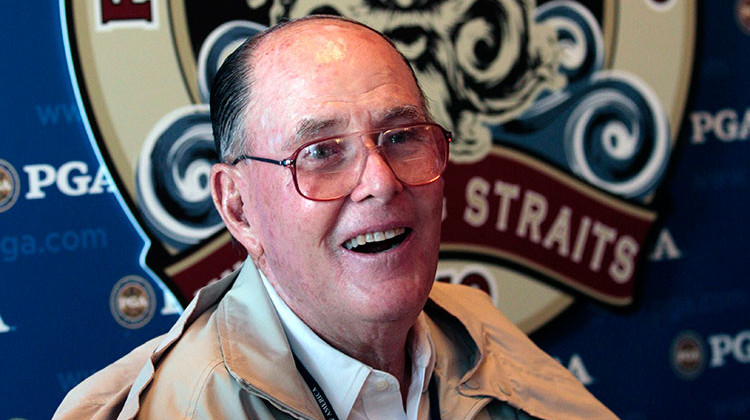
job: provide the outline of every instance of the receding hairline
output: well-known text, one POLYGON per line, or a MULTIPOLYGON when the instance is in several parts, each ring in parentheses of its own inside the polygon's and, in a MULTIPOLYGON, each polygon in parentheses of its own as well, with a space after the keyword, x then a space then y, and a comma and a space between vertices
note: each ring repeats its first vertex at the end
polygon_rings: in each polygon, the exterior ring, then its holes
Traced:
MULTIPOLYGON (((250 80, 255 80, 256 72, 256 67, 262 55, 271 44, 281 36, 301 27, 328 24, 348 28, 353 28, 365 33, 376 35, 375 39, 382 40, 390 49, 399 58, 411 75, 419 96, 420 104, 427 118, 431 118, 427 104, 427 100, 415 74, 414 70, 408 60, 398 49, 392 40, 377 30, 361 22, 345 17, 333 15, 311 15, 282 22, 270 27, 254 36, 256 44, 248 56, 246 64, 250 80)), ((254 91, 250 98, 251 102, 258 99, 254 91)))
POLYGON ((335 26, 355 28, 367 33, 373 34, 390 46, 396 54, 401 56, 409 67, 408 62, 398 50, 392 40, 383 34, 371 27, 358 21, 344 17, 332 15, 311 15, 282 22, 276 25, 270 27, 254 36, 257 43, 249 59, 254 61, 259 52, 263 51, 266 44, 275 40, 291 30, 298 29, 305 26, 311 26, 328 24, 335 26))
MULTIPOLYGON (((230 117, 231 125, 235 126, 240 135, 239 138, 217 135, 217 149, 222 160, 234 158, 240 154, 249 152, 252 148, 253 140, 246 132, 249 116, 253 113, 256 106, 262 106, 262 94, 258 95, 255 85, 258 77, 257 68, 262 57, 268 46, 278 37, 303 26, 332 25, 377 35, 374 40, 381 39, 390 47, 390 51, 394 53, 399 57, 410 73, 418 95, 419 105, 426 119, 432 120, 424 92, 419 83, 413 68, 407 59, 398 49, 392 40, 377 30, 363 23, 344 17, 332 15, 311 15, 282 22, 268 28, 254 35, 244 42, 234 54, 240 60, 235 62, 241 67, 234 75, 243 86, 240 90, 245 99, 239 99, 243 105, 233 113, 234 117, 230 117)), ((212 105, 214 100, 212 93, 212 105)))

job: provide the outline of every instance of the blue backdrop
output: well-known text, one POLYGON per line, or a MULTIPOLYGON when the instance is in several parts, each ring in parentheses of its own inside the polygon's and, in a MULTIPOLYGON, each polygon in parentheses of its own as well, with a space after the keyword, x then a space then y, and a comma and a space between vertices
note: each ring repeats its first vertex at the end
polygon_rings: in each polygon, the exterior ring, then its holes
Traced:
MULTIPOLYGON (((170 27, 175 40, 175 62, 138 56, 149 73, 180 65, 192 85, 180 101, 195 107, 166 119, 176 128, 187 118, 189 127, 205 127, 201 79, 212 76, 211 59, 198 51, 227 17, 204 16, 178 2, 87 2, 29 1, 0 1, 0 80, 2 84, 0 158, 0 418, 48 419, 67 391, 138 344, 170 328, 194 289, 236 265, 242 257, 226 246, 225 235, 210 216, 197 215, 209 232, 198 239, 177 240, 160 230, 161 219, 138 205, 145 193, 135 187, 137 157, 121 158, 131 152, 115 145, 127 143, 124 129, 101 109, 123 113, 116 105, 132 99, 127 77, 114 86, 106 62, 133 52, 107 52, 106 42, 85 33, 86 10, 100 15, 91 32, 114 37, 122 27, 154 34, 170 27), (115 6, 131 6, 129 15, 115 6)), ((492 127, 491 147, 511 146, 587 184, 599 194, 618 198, 656 216, 647 233, 627 301, 618 303, 571 282, 559 281, 557 273, 539 275, 540 282, 571 297, 555 314, 527 328, 536 342, 571 370, 592 392, 624 419, 671 418, 750 418, 750 290, 747 273, 750 202, 750 85, 745 81, 750 62, 750 1, 725 0, 690 4, 694 19, 685 21, 694 42, 684 44, 682 74, 675 74, 670 51, 648 63, 652 74, 664 69, 666 80, 685 79, 684 107, 664 105, 672 147, 668 164, 648 190, 622 196, 586 178, 550 147, 520 147, 520 135, 539 125, 530 103, 556 97, 549 86, 516 106, 526 112, 485 115, 484 126, 492 127)), ((602 70, 618 68, 616 57, 627 47, 648 49, 646 45, 613 45, 611 28, 629 2, 582 2, 584 21, 594 23, 593 37, 603 40, 602 70)), ((223 9, 245 22, 231 32, 247 35, 274 20, 265 5, 263 20, 228 0, 223 9)), ((495 267, 501 259, 510 270, 529 274, 520 258, 475 257, 446 246, 446 260, 471 259, 495 267)), ((148 122, 141 137, 163 139, 169 132, 162 122, 148 122)), ((644 1, 657 13, 685 6, 678 1, 644 1)), ((438 106, 438 116, 459 128, 462 116, 438 106)), ((648 79, 631 68, 628 76, 615 80, 651 92, 632 80, 648 79)), ((446 65, 419 57, 415 61, 418 70, 446 65)), ((540 2, 540 11, 527 22, 543 22, 547 15, 540 2)), ((123 45, 158 41, 124 37, 123 45)), ((567 73, 569 90, 576 94, 575 76, 567 73)), ((214 44, 234 42, 214 35, 214 44)), ((457 168, 478 163, 470 157, 457 168)), ((458 156, 462 151, 477 152, 459 143, 458 156)), ((452 93, 456 105, 463 92, 452 93)), ((171 98, 160 97, 153 102, 169 102, 171 98)))

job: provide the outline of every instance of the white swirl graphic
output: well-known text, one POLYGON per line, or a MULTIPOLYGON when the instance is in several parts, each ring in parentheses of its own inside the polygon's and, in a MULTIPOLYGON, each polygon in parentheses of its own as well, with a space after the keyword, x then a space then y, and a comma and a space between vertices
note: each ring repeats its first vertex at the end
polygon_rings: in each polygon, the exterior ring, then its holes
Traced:
POLYGON ((211 167, 217 160, 209 118, 207 105, 195 105, 178 109, 167 115, 151 130, 142 149, 136 174, 138 205, 153 233, 178 250, 197 244, 220 230, 223 224, 213 205, 208 181, 211 167))

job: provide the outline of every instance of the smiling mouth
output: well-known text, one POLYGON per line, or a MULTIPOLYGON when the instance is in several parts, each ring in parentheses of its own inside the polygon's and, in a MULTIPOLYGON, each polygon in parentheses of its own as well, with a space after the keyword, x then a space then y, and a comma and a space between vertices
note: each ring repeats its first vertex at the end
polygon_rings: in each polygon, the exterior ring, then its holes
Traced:
POLYGON ((354 237, 344 243, 343 246, 350 251, 361 253, 376 253, 386 251, 394 248, 404 241, 411 231, 411 229, 405 228, 397 228, 384 231, 371 232, 354 237))

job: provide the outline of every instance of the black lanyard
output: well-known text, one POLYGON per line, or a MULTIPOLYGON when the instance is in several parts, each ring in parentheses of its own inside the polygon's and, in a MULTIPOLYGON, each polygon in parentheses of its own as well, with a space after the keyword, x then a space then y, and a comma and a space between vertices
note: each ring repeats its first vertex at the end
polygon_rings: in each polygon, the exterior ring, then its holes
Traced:
POLYGON ((295 354, 294 356, 295 363, 299 372, 307 384, 320 408, 323 415, 326 420, 339 420, 323 391, 309 372, 299 360, 295 354))
MULTIPOLYGON (((293 355, 298 370, 307 384, 320 408, 323 415, 326 420, 339 420, 324 392, 309 372, 296 356, 297 355, 293 355)), ((430 420, 440 420, 439 409, 439 403, 435 375, 432 374, 428 388, 430 401, 430 420)))

